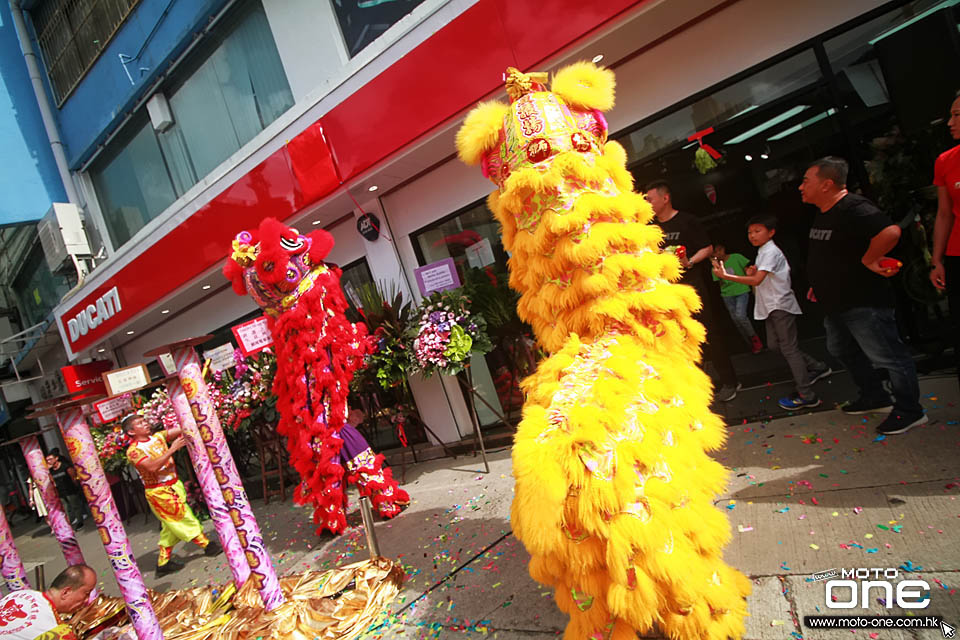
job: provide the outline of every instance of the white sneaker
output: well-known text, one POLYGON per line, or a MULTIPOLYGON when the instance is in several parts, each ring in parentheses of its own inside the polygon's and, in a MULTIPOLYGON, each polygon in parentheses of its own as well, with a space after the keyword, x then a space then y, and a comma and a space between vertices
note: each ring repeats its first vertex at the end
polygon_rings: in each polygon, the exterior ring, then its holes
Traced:
POLYGON ((816 373, 810 372, 810 384, 816 383, 817 381, 821 380, 830 376, 833 372, 832 368, 828 367, 826 369, 816 373))
POLYGON ((715 393, 715 399, 724 402, 728 402, 732 400, 736 397, 738 392, 743 386, 738 382, 736 386, 724 385, 715 393))

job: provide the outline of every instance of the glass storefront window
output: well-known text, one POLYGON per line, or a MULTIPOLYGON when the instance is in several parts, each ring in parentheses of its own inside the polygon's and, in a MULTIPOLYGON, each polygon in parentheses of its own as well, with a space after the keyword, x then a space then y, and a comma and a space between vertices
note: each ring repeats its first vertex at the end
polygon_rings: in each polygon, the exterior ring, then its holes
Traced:
POLYGON ((474 355, 472 361, 473 382, 479 394, 490 406, 477 399, 475 405, 481 424, 485 429, 503 425, 497 413, 509 420, 517 419, 522 401, 519 380, 530 371, 533 355, 529 328, 516 317, 516 295, 507 285, 507 254, 501 242, 499 225, 483 199, 461 211, 413 234, 414 247, 422 266, 448 257, 453 259, 461 281, 476 290, 474 304, 488 307, 486 314, 494 349, 485 356, 474 355))
POLYGON ((222 34, 217 41, 210 43, 207 55, 167 97, 176 123, 164 132, 155 132, 144 112, 128 127, 137 133, 115 141, 91 172, 108 228, 115 247, 121 246, 144 226, 293 105, 294 101, 262 5, 258 2, 251 3, 222 28, 222 34))
POLYGON ((691 147, 697 143, 687 143, 688 136, 713 126, 717 131, 721 126, 748 121, 757 123, 754 130, 745 129, 739 136, 720 137, 716 134, 711 136, 709 142, 716 147, 722 144, 736 144, 750 138, 759 136, 778 122, 792 118, 800 113, 783 110, 770 116, 767 120, 757 122, 757 112, 760 108, 812 84, 820 79, 820 72, 814 52, 808 50, 790 57, 729 86, 647 124, 626 136, 616 138, 628 151, 628 162, 635 162, 662 152, 678 144, 691 147))
MULTIPOLYGON (((756 254, 746 241, 744 225, 751 215, 772 212, 781 220, 776 239, 792 264, 794 287, 805 310, 800 335, 822 335, 818 309, 804 300, 808 226, 816 210, 801 203, 796 188, 808 163, 824 155, 838 155, 850 161, 849 188, 873 199, 905 230, 895 255, 906 264, 896 279, 901 332, 914 341, 938 333, 937 320, 942 301, 926 280, 927 252, 935 205, 930 187, 935 156, 951 146, 943 119, 956 87, 956 65, 948 64, 959 57, 956 28, 960 1, 917 0, 871 16, 846 30, 839 29, 783 59, 712 90, 708 94, 616 138, 627 148, 638 187, 661 178, 671 182, 675 206, 699 216, 715 242, 748 256, 756 254), (686 142, 688 136, 709 126, 716 130, 705 140, 724 154, 715 167, 702 173, 694 166, 695 143, 686 142)), ((731 327, 727 337, 733 345, 740 342, 731 327)))
POLYGON ((355 308, 361 308, 360 295, 358 292, 362 290, 366 287, 374 285, 373 275, 365 258, 361 258, 343 267, 342 266, 341 285, 346 301, 355 308))
POLYGON ((71 288, 75 285, 76 279, 53 273, 48 268, 41 245, 38 241, 29 252, 23 266, 17 274, 12 284, 12 289, 16 297, 24 328, 34 325, 43 321, 71 288))
POLYGON ((123 245, 140 229, 175 201, 177 196, 151 124, 146 118, 138 118, 139 122, 131 127, 136 132, 128 139, 113 142, 116 148, 112 156, 104 160, 98 169, 91 172, 99 202, 108 231, 115 247, 123 245))
POLYGON ((936 191, 931 186, 934 161, 938 154, 954 145, 943 122, 957 85, 955 69, 946 60, 957 60, 956 1, 917 0, 894 9, 824 42, 824 48, 835 78, 839 105, 850 128, 851 154, 864 168, 861 187, 903 230, 895 255, 905 264, 895 281, 899 324, 902 333, 917 345, 942 332, 941 310, 942 298, 928 282, 928 251, 931 241, 936 210, 936 191))
POLYGON ((386 31, 394 24, 414 10, 423 0, 333 0, 333 5, 349 56, 352 58, 386 31))

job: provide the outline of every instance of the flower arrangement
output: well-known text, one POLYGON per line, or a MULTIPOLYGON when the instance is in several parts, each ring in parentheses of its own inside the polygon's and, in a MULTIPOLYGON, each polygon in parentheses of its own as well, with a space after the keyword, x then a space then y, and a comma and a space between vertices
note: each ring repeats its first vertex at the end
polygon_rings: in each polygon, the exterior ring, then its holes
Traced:
POLYGON ((272 392, 272 384, 276 369, 276 358, 271 350, 266 349, 253 356, 245 357, 238 348, 234 353, 235 366, 232 371, 228 369, 213 374, 213 383, 210 387, 212 398, 225 434, 245 432, 254 423, 275 424, 279 417, 276 411, 276 397, 272 392))
POLYGON ((170 429, 179 427, 179 421, 171 402, 165 389, 161 387, 154 390, 150 396, 145 399, 141 396, 135 396, 133 403, 134 411, 145 418, 148 423, 156 428, 170 429))
POLYGON ((211 519, 208 506, 202 490, 199 484, 191 480, 183 482, 188 504, 196 516, 199 521, 203 522, 211 519))
POLYGON ((117 473, 125 467, 128 463, 126 451, 130 441, 120 425, 119 420, 115 420, 108 423, 95 427, 90 430, 97 452, 104 470, 111 473, 117 473))
POLYGON ((406 335, 410 317, 411 303, 404 303, 402 292, 395 286, 388 288, 382 284, 378 286, 369 282, 357 289, 357 295, 362 306, 356 310, 357 320, 366 324, 369 333, 374 337, 375 351, 365 356, 364 367, 357 371, 351 383, 351 390, 360 393, 364 388, 389 390, 406 385, 406 371, 411 367, 411 351, 406 335))
MULTIPOLYGON (((276 367, 276 357, 268 348, 246 359, 238 349, 234 354, 236 365, 232 371, 214 372, 209 391, 223 429, 228 439, 245 432, 252 424, 261 423, 274 425, 279 417, 275 408, 276 398, 271 389, 276 367)), ((117 419, 91 429, 97 452, 106 471, 117 472, 129 463, 125 454, 130 442, 117 419)), ((135 393, 130 396, 133 411, 142 416, 156 428, 170 429, 179 427, 179 421, 165 388, 156 388, 146 397, 135 393)))
POLYGON ((465 369, 471 352, 485 353, 491 350, 492 346, 486 332, 486 323, 482 315, 470 313, 471 301, 462 290, 455 289, 435 293, 424 299, 415 314, 416 322, 410 327, 409 334, 412 339, 413 368, 427 378, 437 373, 444 375, 455 375, 465 369))

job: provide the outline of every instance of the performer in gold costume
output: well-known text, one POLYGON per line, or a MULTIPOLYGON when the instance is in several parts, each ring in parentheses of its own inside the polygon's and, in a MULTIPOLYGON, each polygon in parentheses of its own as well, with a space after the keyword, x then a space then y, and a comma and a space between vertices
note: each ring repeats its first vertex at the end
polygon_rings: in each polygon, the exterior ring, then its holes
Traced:
POLYGON ((508 105, 497 102, 481 104, 468 116, 457 137, 459 156, 469 164, 481 164, 485 175, 498 186, 487 202, 501 223, 504 245, 510 253, 510 285, 522 294, 518 309, 550 356, 523 384, 527 397, 512 453, 516 490, 512 511, 513 529, 532 556, 530 570, 534 579, 555 587, 557 604, 571 616, 565 639, 632 639, 656 625, 671 638, 689 640, 741 637, 750 581, 722 561, 722 550, 730 535, 726 516, 711 503, 726 484, 726 470, 706 454, 725 443, 725 427, 709 410, 711 383, 698 366, 705 329, 690 316, 701 304, 692 288, 677 284, 681 266, 676 256, 660 252, 661 231, 650 223, 653 210, 634 189, 622 146, 606 139, 608 126, 601 112, 613 108, 614 73, 582 62, 557 73, 548 92, 544 75, 507 70, 508 105))

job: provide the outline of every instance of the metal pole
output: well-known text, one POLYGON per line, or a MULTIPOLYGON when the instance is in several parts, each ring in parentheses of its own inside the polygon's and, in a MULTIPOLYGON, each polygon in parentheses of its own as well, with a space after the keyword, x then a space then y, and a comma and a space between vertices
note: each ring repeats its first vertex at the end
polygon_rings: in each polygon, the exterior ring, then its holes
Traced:
POLYGON ((362 496, 359 501, 363 524, 365 530, 368 549, 372 560, 381 557, 379 547, 374 528, 374 521, 371 503, 368 496, 362 496))
POLYGON ((35 579, 34 583, 35 589, 42 592, 46 589, 45 581, 44 564, 41 563, 36 566, 34 570, 35 575, 35 579))
POLYGON ((31 41, 24 17, 20 0, 10 0, 10 5, 15 31, 17 35, 34 92, 52 153, 69 202, 80 205, 80 200, 69 167, 52 108, 43 85, 43 74, 31 41))
POLYGON ((470 390, 467 395, 469 402, 469 409, 475 432, 480 448, 485 469, 485 473, 490 473, 490 469, 485 448, 485 444, 480 430, 479 421, 475 408, 473 387, 472 378, 472 373, 469 365, 466 369, 467 382, 470 390))

